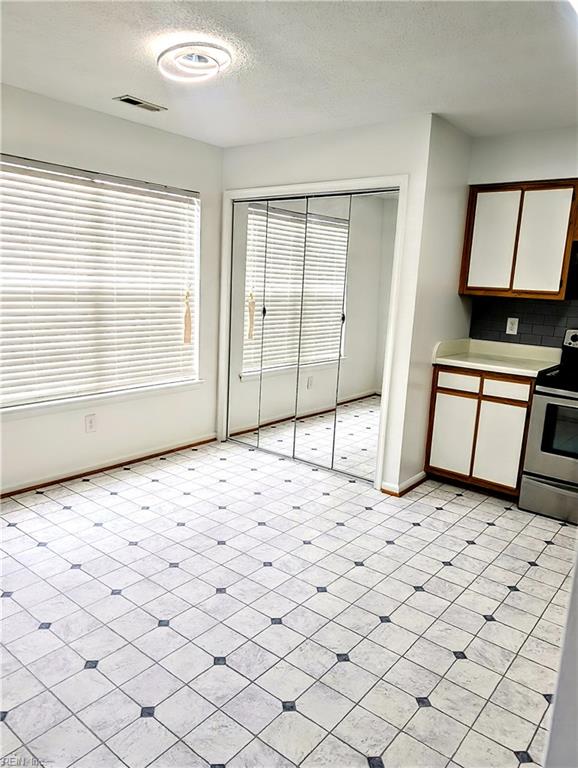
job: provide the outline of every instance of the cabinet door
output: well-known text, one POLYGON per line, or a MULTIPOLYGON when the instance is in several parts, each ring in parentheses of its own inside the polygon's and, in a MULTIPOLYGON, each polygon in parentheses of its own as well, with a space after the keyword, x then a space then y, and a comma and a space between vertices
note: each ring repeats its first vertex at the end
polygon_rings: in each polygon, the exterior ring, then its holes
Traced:
POLYGON ((517 487, 520 459, 522 450, 527 409, 525 405, 521 406, 482 400, 480 411, 472 476, 476 479, 484 480, 512 488, 517 487))
POLYGON ((525 191, 524 196, 513 286, 514 290, 559 292, 560 288, 573 192, 571 188, 536 190, 525 191))
POLYGON ((504 191, 478 192, 476 199, 474 222, 467 282, 467 288, 489 288, 508 289, 510 284, 521 194, 521 190, 504 191))
POLYGON ((475 398, 443 393, 437 393, 435 401, 435 409, 429 461, 429 466, 464 475, 469 476, 478 400, 475 398))

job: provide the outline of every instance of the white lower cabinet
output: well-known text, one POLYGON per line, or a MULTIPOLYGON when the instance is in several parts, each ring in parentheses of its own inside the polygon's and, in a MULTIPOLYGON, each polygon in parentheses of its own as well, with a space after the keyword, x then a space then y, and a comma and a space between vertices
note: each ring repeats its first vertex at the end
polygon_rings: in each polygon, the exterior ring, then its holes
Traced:
POLYGON ((478 402, 477 398, 438 392, 435 399, 435 409, 429 461, 430 467, 469 476, 478 402))
POLYGON ((510 487, 517 487, 519 468, 523 443, 527 409, 525 405, 520 406, 491 401, 481 400, 472 477, 474 478, 510 487))
POLYGON ((460 478, 472 484, 485 488, 494 486, 498 489, 515 494, 518 489, 518 481, 524 448, 525 431, 532 392, 532 381, 529 377, 471 371, 463 372, 458 369, 434 368, 432 407, 425 471, 453 479, 460 478))

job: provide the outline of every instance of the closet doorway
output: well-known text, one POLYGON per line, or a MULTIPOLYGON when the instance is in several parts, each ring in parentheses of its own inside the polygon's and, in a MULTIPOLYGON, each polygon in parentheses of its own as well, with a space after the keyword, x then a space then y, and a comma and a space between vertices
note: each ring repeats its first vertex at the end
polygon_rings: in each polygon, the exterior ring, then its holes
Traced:
POLYGON ((227 416, 227 438, 247 445, 370 481, 375 480, 381 408, 381 394, 399 190, 383 189, 369 192, 297 196, 233 201, 227 416))

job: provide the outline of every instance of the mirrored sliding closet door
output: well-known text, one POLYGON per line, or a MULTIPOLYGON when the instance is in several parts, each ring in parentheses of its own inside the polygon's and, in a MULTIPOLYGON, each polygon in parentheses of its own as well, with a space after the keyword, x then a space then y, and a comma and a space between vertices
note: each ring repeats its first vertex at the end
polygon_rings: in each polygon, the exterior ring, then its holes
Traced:
POLYGON ((380 413, 380 396, 397 204, 396 190, 371 194, 333 195, 234 202, 228 417, 228 437, 274 453, 370 480, 374 478, 380 413))

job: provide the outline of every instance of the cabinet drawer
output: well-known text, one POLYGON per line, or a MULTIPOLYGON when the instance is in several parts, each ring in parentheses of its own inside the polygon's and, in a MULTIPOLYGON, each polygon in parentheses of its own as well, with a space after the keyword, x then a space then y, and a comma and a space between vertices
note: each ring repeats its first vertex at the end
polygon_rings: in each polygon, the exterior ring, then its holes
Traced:
POLYGON ((437 386, 442 388, 474 393, 478 393, 480 389, 481 376, 456 373, 448 371, 440 371, 438 375, 437 386))
POLYGON ((483 394, 488 396, 514 400, 528 401, 530 394, 530 384, 523 382, 516 382, 508 380, 485 378, 483 386, 483 394))

